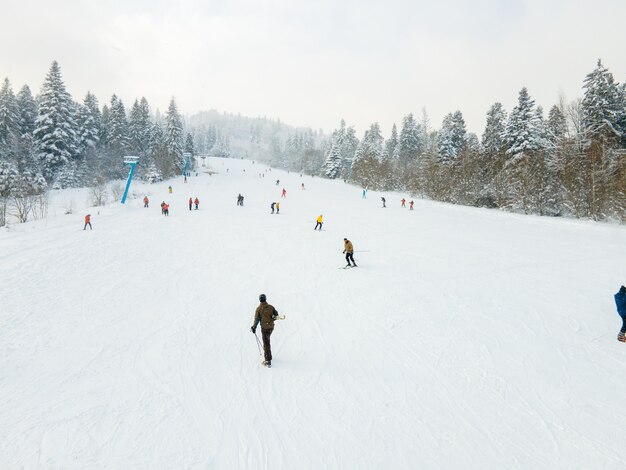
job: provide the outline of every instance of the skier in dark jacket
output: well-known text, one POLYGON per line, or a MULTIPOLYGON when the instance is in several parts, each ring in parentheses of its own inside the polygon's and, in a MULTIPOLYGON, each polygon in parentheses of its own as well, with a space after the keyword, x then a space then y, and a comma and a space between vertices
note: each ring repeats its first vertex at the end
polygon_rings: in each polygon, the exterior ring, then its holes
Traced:
POLYGON ((275 211, 275 207, 276 203, 274 202, 272 202, 271 207, 271 212, 273 215, 275 211))
POLYGON ((262 293, 259 297, 260 304, 257 308, 255 312, 254 322, 251 328, 251 333, 256 334, 256 328, 259 324, 261 325, 262 337, 264 352, 264 360, 263 365, 271 368, 272 355, 271 351, 270 338, 274 328, 274 322, 278 317, 278 313, 274 307, 266 302, 266 295, 262 293))
POLYGON ((615 301, 618 313, 622 319, 623 324, 621 329, 618 335, 617 339, 622 342, 626 342, 626 288, 623 284, 619 290, 614 296, 615 301))

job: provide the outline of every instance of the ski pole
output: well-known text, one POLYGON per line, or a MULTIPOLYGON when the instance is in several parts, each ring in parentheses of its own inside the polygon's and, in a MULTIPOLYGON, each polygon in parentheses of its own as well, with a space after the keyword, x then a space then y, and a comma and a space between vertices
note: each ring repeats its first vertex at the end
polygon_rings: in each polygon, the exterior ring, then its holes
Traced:
POLYGON ((261 347, 260 342, 256 333, 255 331, 254 334, 256 339, 257 345, 257 346, 259 350, 260 355, 262 355, 261 347))

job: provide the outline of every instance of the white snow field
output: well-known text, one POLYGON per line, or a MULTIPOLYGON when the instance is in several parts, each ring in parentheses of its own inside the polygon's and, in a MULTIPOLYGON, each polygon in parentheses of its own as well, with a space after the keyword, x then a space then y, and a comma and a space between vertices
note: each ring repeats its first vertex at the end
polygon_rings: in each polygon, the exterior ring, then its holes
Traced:
POLYGON ((86 208, 86 191, 57 191, 50 218, 0 231, 0 469, 488 469, 622 469, 626 438, 626 345, 615 340, 621 323, 612 296, 626 279, 626 227, 606 224, 524 216, 417 200, 414 211, 400 208, 401 194, 386 194, 388 208, 381 209, 380 194, 370 192, 365 200, 357 186, 274 170, 258 177, 267 167, 247 161, 210 159, 217 173, 147 185, 133 183, 134 199, 100 208, 86 208), (272 338, 274 357, 272 370, 263 367, 250 325, 260 292, 287 318, 278 322, 272 338), (343 270, 343 237, 353 240, 358 268, 343 270), (279 215, 270 215, 269 204, 286 188, 279 215), (188 197, 200 197, 200 210, 188 211, 188 197), (83 231, 83 215, 92 213, 93 231, 83 231), (159 213, 162 199, 171 203, 169 219, 159 213), (324 214, 324 231, 313 231, 317 215, 324 214), (62 216, 67 200, 74 199, 75 213, 62 216), (152 198, 149 210, 142 207, 143 190, 152 198), (235 206, 240 191, 245 197, 245 207, 235 206))

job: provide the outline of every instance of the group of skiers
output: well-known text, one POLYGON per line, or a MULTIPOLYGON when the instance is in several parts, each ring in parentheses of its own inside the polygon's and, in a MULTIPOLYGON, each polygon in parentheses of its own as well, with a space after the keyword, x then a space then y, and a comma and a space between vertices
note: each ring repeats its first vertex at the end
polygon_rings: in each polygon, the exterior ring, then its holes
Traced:
MULTIPOLYGON (((406 200, 407 199, 403 198, 401 200, 401 207, 404 208, 406 207, 406 200)), ((410 210, 414 210, 414 202, 412 199, 409 203, 409 208, 410 210)), ((385 197, 381 197, 382 205, 383 208, 386 208, 386 201, 385 197)))
POLYGON ((271 206, 271 214, 275 214, 273 213, 279 214, 280 207, 280 203, 278 202, 272 202, 270 208, 271 206))
POLYGON ((189 208, 190 212, 192 210, 192 206, 195 205, 195 210, 198 210, 199 206, 199 201, 198 197, 194 197, 196 198, 192 200, 192 197, 190 197, 188 201, 189 208))

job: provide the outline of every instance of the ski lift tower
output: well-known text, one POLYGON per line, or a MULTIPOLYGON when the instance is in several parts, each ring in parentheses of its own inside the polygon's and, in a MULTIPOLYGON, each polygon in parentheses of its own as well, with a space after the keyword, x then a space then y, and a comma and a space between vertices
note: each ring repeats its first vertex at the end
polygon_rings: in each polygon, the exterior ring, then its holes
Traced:
POLYGON ((126 185, 121 201, 122 204, 125 204, 125 202, 129 189, 134 173, 135 167, 138 163, 140 158, 137 156, 124 156, 124 163, 130 165, 130 169, 129 174, 126 185))
POLYGON ((187 175, 188 169, 190 164, 190 160, 192 155, 188 152, 184 152, 183 155, 184 160, 185 162, 182 174, 185 176, 187 175))

